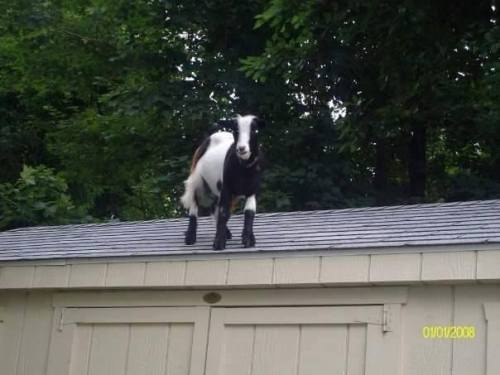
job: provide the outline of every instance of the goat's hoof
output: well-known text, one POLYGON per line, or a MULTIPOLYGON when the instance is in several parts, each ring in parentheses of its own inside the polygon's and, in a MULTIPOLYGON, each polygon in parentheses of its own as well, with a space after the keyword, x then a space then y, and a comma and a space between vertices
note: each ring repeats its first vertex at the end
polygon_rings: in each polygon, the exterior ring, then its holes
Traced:
POLYGON ((242 243, 244 247, 245 248, 254 247, 256 242, 255 239, 255 237, 253 233, 243 233, 242 236, 242 243))
POLYGON ((195 243, 196 243, 196 233, 190 232, 189 231, 185 233, 185 244, 187 245, 191 245, 195 243))
POLYGON ((232 234, 228 228, 226 228, 226 239, 230 240, 231 238, 232 240, 232 234))
POLYGON ((216 237, 213 244, 213 250, 224 250, 226 246, 226 239, 223 237, 216 237))

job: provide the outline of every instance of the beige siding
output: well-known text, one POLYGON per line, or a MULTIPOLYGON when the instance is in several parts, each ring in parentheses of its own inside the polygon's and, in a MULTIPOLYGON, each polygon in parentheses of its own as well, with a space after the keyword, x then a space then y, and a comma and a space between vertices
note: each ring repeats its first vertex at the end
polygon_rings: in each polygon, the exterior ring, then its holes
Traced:
POLYGON ((422 281, 459 280, 474 280, 476 277, 476 253, 471 251, 467 252, 434 253, 424 253, 422 263, 422 281))
POLYGON ((0 304, 3 308, 3 322, 0 322, 0 353, 1 375, 45 375, 53 312, 52 303, 52 295, 48 293, 35 293, 31 294, 18 292, 19 293, 0 293, 0 304))
POLYGON ((33 281, 35 270, 35 266, 26 266, 16 267, 6 266, 0 268, 0 288, 11 289, 9 288, 16 289, 29 288, 33 285, 33 281))
POLYGON ((18 368, 17 375, 43 375, 45 372, 48 350, 48 343, 47 339, 52 327, 52 318, 53 314, 52 307, 52 299, 50 294, 45 294, 35 293, 28 296, 26 303, 24 318, 24 325, 21 350, 19 356, 18 368))
POLYGON ((67 308, 61 312, 64 317, 63 323, 52 330, 47 373, 53 375, 88 375, 125 374, 158 375, 168 373, 191 375, 202 375, 202 369, 205 358, 209 311, 207 307, 118 307, 114 308, 67 308))
POLYGON ((97 264, 93 263, 87 264, 84 263, 80 264, 73 264, 71 267, 71 272, 69 282, 69 287, 104 287, 106 282, 107 264, 97 264))
POLYGON ((498 354, 500 351, 500 302, 490 302, 484 304, 484 307, 487 324, 487 342, 488 344, 486 350, 486 375, 494 375, 498 374, 500 367, 500 358, 498 354))
POLYGON ((273 282, 276 284, 296 284, 319 283, 320 257, 311 257, 293 258, 279 258, 275 259, 274 276, 273 282))
MULTIPOLYGON (((294 326, 257 326, 255 334, 255 338, 254 353, 252 361, 252 374, 272 375, 276 374, 291 375, 296 374, 299 328, 294 326)), ((212 373, 209 368, 206 375, 231 375, 231 373, 226 371, 225 366, 212 373)), ((239 375, 243 373, 239 371, 235 373, 239 375)), ((228 342, 226 346, 230 346, 232 343, 228 342)))
POLYGON ((273 259, 253 259, 251 260, 243 259, 244 260, 234 259, 230 261, 227 283, 229 285, 270 285, 272 282, 274 263, 273 265, 273 259))
POLYGON ((335 283, 363 283, 368 281, 370 262, 370 255, 365 255, 363 256, 340 256, 322 257, 321 261, 320 276, 320 282, 324 284, 335 283))
POLYGON ((76 375, 99 374, 126 374, 165 375, 167 367, 176 369, 175 374, 189 374, 189 354, 191 353, 192 325, 166 325, 162 324, 134 325, 117 324, 109 325, 83 325, 79 327, 75 339, 70 373, 76 375), (173 335, 175 345, 169 345, 173 335))
POLYGON ((60 285, 67 285, 70 267, 69 265, 49 265, 45 266, 40 266, 36 267, 34 277, 33 284, 41 288, 52 288, 57 287, 60 285))
POLYGON ((481 345, 471 345, 470 340, 456 340, 453 344, 453 353, 454 363, 453 370, 454 375, 465 375, 477 373, 482 374, 486 374, 485 363, 486 354, 487 330, 483 303, 500 300, 500 290, 499 286, 483 286, 479 289, 474 286, 455 286, 454 311, 454 325, 463 326, 472 326, 476 328, 475 343, 481 343, 481 345))
POLYGON ((192 261, 188 262, 186 272, 184 285, 225 285, 227 279, 228 265, 228 260, 223 260, 205 261, 201 260, 199 261, 192 261))
POLYGON ((26 301, 27 297, 25 293, 10 293, 8 294, 0 294, 0 306, 3 306, 3 320, 0 324, 2 326, 0 340, 0 362, 2 365, 2 371, 9 375, 13 375, 17 374, 19 360, 22 349, 22 338, 24 330, 26 301))
POLYGON ((348 328, 349 339, 348 346, 348 352, 349 354, 346 360, 346 365, 347 373, 354 375, 363 375, 365 371, 365 360, 363 360, 363 353, 366 353, 366 327, 359 325, 353 325, 348 328))
POLYGON ((370 274, 370 281, 377 282, 390 282, 411 281, 420 280, 421 270, 421 254, 383 254, 379 255, 371 255, 370 274))
POLYGON ((408 303, 404 308, 404 326, 403 353, 404 375, 438 375, 451 374, 452 345, 451 340, 445 339, 424 339, 422 332, 423 327, 427 325, 440 326, 448 326, 452 324, 453 306, 453 291, 452 287, 445 286, 443 287, 423 287, 410 290, 408 303))
POLYGON ((491 251, 489 252, 478 252, 477 267, 477 275, 478 279, 483 280, 498 280, 500 277, 500 251, 491 251))
MULTIPOLYGON (((354 375, 359 373, 359 368, 348 363, 365 363, 365 357, 380 358, 383 352, 394 354, 400 350, 399 343, 390 339, 391 334, 399 336, 400 332, 383 333, 381 326, 383 315, 381 306, 361 306, 280 307, 231 309, 220 308, 212 310, 206 375, 288 374, 293 375, 299 374, 304 375, 325 373, 354 375)), ((387 361, 368 360, 366 368, 373 374, 398 375, 398 366, 390 368, 387 361)))
POLYGON ((180 286, 184 284, 185 274, 186 262, 182 261, 172 262, 151 262, 147 263, 146 267, 145 286, 161 286, 165 285, 176 286, 180 286))
POLYGON ((135 263, 117 263, 109 264, 107 268, 106 283, 106 287, 114 287, 139 286, 143 286, 145 277, 146 264, 141 262, 135 263))
POLYGON ((230 255, 209 259, 191 259, 164 261, 143 260, 139 261, 102 260, 101 262, 78 261, 59 264, 21 265, 4 264, 0 266, 0 289, 55 288, 133 288, 156 287, 174 288, 183 287, 218 287, 253 286, 257 287, 292 286, 380 285, 397 283, 412 284, 452 283, 458 281, 462 283, 500 282, 500 250, 484 250, 482 251, 452 251, 394 254, 382 253, 362 255, 319 255, 295 254, 291 256, 270 257, 264 254, 253 257, 230 255))
MULTIPOLYGON (((407 303, 402 306, 400 321, 401 325, 401 374, 473 375, 500 374, 494 348, 490 349, 488 374, 486 364, 488 351, 486 346, 489 328, 485 319, 484 304, 500 304, 500 285, 452 285, 434 286, 409 286, 407 303), (476 327, 475 339, 425 339, 422 334, 422 327, 427 325, 465 325, 476 327)), ((301 373, 310 373, 315 370, 316 360, 346 369, 348 374, 363 374, 369 357, 364 358, 360 353, 369 353, 365 340, 367 329, 359 325, 340 325, 336 328, 328 328, 322 337, 317 334, 313 325, 302 331, 293 324, 286 329, 266 330, 260 326, 242 324, 227 331, 227 338, 233 345, 227 346, 225 350, 234 352, 225 364, 227 371, 234 373, 251 368, 254 358, 259 358, 254 366, 275 366, 267 362, 269 357, 252 349, 259 339, 272 343, 275 337, 288 337, 283 346, 269 346, 267 355, 274 351, 289 351, 301 363, 290 361, 294 371, 301 373), (334 357, 323 357, 321 350, 314 350, 316 343, 311 337, 316 337, 329 345, 339 345, 341 335, 349 338, 346 346, 336 348, 335 353, 344 361, 329 362, 334 357), (240 351, 239 347, 249 349, 240 351)), ((2 375, 47 375, 49 348, 51 332, 58 329, 60 317, 53 312, 53 292, 14 292, 0 292, 0 359, 2 375)), ((115 335, 107 331, 112 325, 102 324, 103 332, 93 331, 92 323, 81 325, 75 340, 73 350, 79 353, 72 365, 75 373, 85 373, 88 365, 95 366, 106 365, 107 361, 99 362, 98 345, 102 346, 107 358, 121 356, 120 345, 112 345, 108 341, 117 339, 126 332, 125 342, 132 347, 137 347, 137 357, 128 357, 124 366, 139 372, 152 374, 161 373, 168 367, 167 373, 185 373, 189 353, 180 346, 170 345, 168 359, 162 362, 155 359, 166 353, 165 342, 184 342, 191 345, 186 339, 192 336, 192 327, 188 324, 162 324, 153 321, 146 324, 131 325, 122 319, 118 324, 130 327, 115 335), (91 339, 95 340, 97 350, 90 347, 91 339), (93 349, 96 354, 90 362, 88 357, 93 349), (111 345, 114 352, 108 350, 111 345)), ((332 294, 332 301, 367 301, 371 294, 360 289, 343 288, 332 294)), ((117 305, 128 306, 134 298, 140 300, 144 298, 144 292, 117 292, 116 299, 105 297, 102 302, 110 301, 117 305), (124 299, 124 293, 128 293, 130 297, 124 299)), ((287 306, 293 305, 292 290, 276 291, 276 299, 263 298, 263 304, 281 303, 287 306)), ((227 291, 242 294, 241 303, 260 302, 251 296, 251 291, 227 291)), ((166 301, 169 293, 176 299, 180 292, 159 292, 157 301, 166 301)), ((378 358, 391 364, 391 353, 386 353, 387 359, 383 355, 378 358)), ((496 338, 497 332, 490 332, 490 338, 496 338)), ((121 373, 124 368, 117 368, 115 373, 121 373)), ((205 304, 200 297, 196 303, 205 304)), ((105 315, 99 314, 102 319, 107 319, 105 315)), ((378 287, 373 287, 373 296, 378 287)), ((323 304, 319 299, 314 303, 323 304)), ((186 303, 193 304, 190 298, 186 303)))

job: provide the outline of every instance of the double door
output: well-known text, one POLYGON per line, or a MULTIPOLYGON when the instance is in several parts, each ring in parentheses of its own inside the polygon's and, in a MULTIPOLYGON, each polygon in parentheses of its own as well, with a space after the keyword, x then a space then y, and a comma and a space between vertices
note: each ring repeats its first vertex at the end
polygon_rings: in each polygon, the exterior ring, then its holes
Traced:
POLYGON ((380 374, 389 375, 399 374, 398 360, 384 360, 399 357, 400 345, 399 330, 385 329, 387 316, 384 305, 357 305, 353 306, 259 307, 69 307, 58 309, 54 321, 47 374, 54 375, 248 375, 313 375, 317 374, 368 375, 380 374))

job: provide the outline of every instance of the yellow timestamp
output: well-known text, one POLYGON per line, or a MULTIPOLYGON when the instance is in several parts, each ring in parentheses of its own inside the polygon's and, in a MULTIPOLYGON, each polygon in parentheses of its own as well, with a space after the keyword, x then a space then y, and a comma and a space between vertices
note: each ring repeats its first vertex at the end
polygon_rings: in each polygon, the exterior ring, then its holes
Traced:
POLYGON ((474 326, 423 326, 422 330, 422 334, 424 338, 429 339, 471 339, 475 338, 476 334, 476 330, 474 326))

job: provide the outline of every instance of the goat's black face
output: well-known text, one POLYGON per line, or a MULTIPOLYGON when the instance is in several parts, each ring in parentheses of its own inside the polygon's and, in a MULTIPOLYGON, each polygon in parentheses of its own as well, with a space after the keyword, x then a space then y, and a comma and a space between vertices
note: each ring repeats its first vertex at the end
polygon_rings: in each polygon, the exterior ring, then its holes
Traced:
POLYGON ((258 142, 257 137, 259 129, 263 127, 264 123, 256 117, 251 115, 243 116, 238 115, 234 124, 233 135, 234 133, 236 154, 241 160, 247 160, 258 152, 258 142))
POLYGON ((227 120, 221 120, 216 123, 215 128, 217 130, 223 130, 230 131, 233 133, 235 141, 235 148, 238 159, 247 160, 254 154, 255 155, 258 150, 258 144, 257 137, 259 130, 265 126, 265 122, 255 116, 251 115, 242 116, 238 115, 235 119, 227 120))

